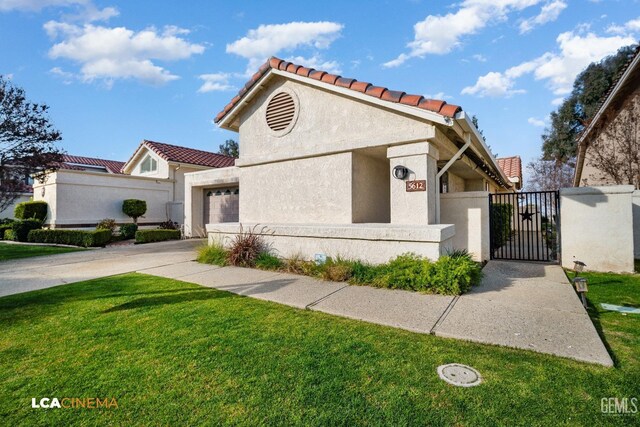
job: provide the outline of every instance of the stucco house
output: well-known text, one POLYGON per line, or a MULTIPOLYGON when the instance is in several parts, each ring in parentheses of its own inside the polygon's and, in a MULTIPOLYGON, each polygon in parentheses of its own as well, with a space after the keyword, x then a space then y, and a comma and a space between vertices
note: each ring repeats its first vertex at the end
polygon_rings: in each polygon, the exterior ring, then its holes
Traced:
POLYGON ((298 255, 311 258, 319 254, 351 257, 381 263, 398 254, 411 251, 434 259, 453 247, 467 247, 478 260, 489 256, 488 192, 514 192, 518 185, 506 176, 467 114, 459 106, 334 75, 271 57, 216 117, 215 122, 222 128, 239 133, 240 157, 232 167, 185 174, 185 232, 192 234, 205 227, 210 241, 221 240, 238 232, 241 224, 245 229, 259 224, 268 231, 267 239, 281 256, 298 255), (239 207, 238 215, 230 215, 235 202, 239 207))
POLYGON ((48 203, 49 209, 47 224, 53 228, 77 228, 94 227, 99 220, 106 218, 113 218, 119 223, 131 222, 122 212, 122 200, 131 198, 140 199, 147 201, 147 212, 139 221, 140 226, 154 226, 164 221, 171 220, 182 223, 184 215, 183 210, 185 181, 184 177, 186 173, 231 166, 235 159, 215 153, 151 141, 144 140, 137 148, 131 158, 126 162, 67 155, 57 171, 49 175, 47 181, 34 183, 34 200, 43 200, 48 203))
POLYGON ((632 183, 625 179, 617 183, 610 172, 601 170, 594 162, 598 149, 606 155, 626 150, 628 146, 635 147, 636 152, 640 147, 640 124, 637 119, 640 115, 640 49, 639 47, 620 76, 610 89, 600 107, 579 138, 578 143, 578 153, 574 181, 574 187, 625 184, 630 184, 640 188, 640 176, 636 176, 632 183))

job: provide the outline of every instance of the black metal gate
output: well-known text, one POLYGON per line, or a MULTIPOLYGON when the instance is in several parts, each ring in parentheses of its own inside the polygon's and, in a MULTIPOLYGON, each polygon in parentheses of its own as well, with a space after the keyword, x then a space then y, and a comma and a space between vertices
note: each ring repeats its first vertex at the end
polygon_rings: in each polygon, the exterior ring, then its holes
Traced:
POLYGON ((502 193, 489 194, 491 259, 560 262, 560 224, 559 191, 541 191, 539 192, 502 193))

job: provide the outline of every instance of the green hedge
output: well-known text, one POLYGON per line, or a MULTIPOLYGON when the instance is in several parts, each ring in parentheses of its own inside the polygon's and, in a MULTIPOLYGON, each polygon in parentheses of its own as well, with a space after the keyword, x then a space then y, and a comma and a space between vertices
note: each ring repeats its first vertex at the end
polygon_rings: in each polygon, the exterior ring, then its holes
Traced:
POLYGON ((40 229, 42 226, 42 222, 37 219, 31 218, 29 219, 24 219, 16 221, 11 224, 12 235, 12 239, 16 241, 25 242, 28 240, 28 235, 30 231, 40 229))
POLYGON ((17 204, 14 210, 14 214, 15 218, 20 219, 29 219, 34 218, 44 222, 47 216, 47 203, 43 201, 29 201, 17 204))
POLYGON ((6 230, 10 230, 12 229, 12 225, 10 224, 1 224, 0 227, 0 240, 4 239, 4 235, 6 230))
POLYGON ((4 240, 13 240, 13 230, 11 229, 5 229, 4 232, 3 236, 4 240))
POLYGON ((34 230, 29 233, 28 238, 29 242, 38 243, 45 243, 62 244, 85 247, 98 247, 105 246, 111 239, 111 231, 102 229, 91 231, 73 230, 51 229, 43 229, 41 230, 34 230))
POLYGON ((493 248, 494 250, 503 246, 508 241, 511 236, 512 229, 513 207, 511 204, 492 204, 490 213, 491 219, 491 231, 493 248))
POLYGON ((123 239, 130 239, 135 237, 135 233, 137 232, 138 228, 139 227, 135 224, 131 223, 125 223, 127 224, 122 224, 120 227, 120 234, 123 239))
POLYGON ((153 230, 138 230, 135 234, 135 239, 136 243, 146 243, 162 241, 171 240, 176 240, 180 239, 181 235, 180 230, 155 229, 153 230))

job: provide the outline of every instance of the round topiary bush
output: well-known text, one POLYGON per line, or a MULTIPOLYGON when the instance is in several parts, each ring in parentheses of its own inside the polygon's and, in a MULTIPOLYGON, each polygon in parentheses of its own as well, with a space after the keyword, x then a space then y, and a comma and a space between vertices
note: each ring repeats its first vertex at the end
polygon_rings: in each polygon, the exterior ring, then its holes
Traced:
POLYGON ((147 209, 146 201, 142 200, 134 199, 127 199, 123 201, 123 205, 122 210, 125 214, 133 219, 134 224, 137 224, 137 219, 145 214, 147 209))

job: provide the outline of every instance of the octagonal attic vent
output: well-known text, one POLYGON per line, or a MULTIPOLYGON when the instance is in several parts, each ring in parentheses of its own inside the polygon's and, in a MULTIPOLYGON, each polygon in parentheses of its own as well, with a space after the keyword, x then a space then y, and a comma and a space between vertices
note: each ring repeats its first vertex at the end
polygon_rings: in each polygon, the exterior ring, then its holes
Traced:
POLYGON ((279 132, 287 130, 293 123, 296 117, 296 103, 292 95, 286 92, 279 92, 270 99, 267 106, 266 115, 267 124, 272 131, 279 132))

